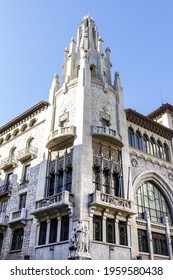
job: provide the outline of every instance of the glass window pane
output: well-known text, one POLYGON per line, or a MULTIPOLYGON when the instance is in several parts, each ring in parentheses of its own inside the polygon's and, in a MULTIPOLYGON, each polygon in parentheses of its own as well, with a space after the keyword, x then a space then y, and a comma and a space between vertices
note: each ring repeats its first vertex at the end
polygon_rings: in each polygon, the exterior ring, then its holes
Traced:
POLYGON ((167 203, 164 196, 154 183, 150 182, 152 181, 148 181, 144 183, 143 184, 143 185, 138 188, 136 198, 136 203, 138 210, 138 214, 141 218, 141 211, 146 212, 146 211, 150 213, 151 222, 152 221, 154 221, 161 222, 161 218, 166 215, 168 218, 169 223, 172 224, 171 212, 167 203))

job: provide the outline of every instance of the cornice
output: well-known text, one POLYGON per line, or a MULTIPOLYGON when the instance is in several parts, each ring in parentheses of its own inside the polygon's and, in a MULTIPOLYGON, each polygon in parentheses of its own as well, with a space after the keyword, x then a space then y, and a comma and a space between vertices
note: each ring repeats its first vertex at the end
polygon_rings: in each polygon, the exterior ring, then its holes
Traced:
POLYGON ((9 122, 1 127, 0 128, 0 135, 5 133, 8 129, 8 131, 15 127, 23 121, 25 121, 30 117, 37 114, 41 111, 45 109, 49 106, 49 103, 45 101, 41 101, 32 107, 21 114, 15 118, 13 119, 9 122))
POLYGON ((173 130, 170 129, 158 123, 147 116, 145 116, 139 113, 134 110, 130 109, 126 109, 126 117, 128 121, 140 126, 141 127, 146 129, 152 132, 169 140, 171 140, 173 137, 173 130))
POLYGON ((168 103, 166 103, 164 104, 152 112, 147 115, 147 117, 151 118, 152 119, 153 119, 160 116, 164 114, 165 112, 170 111, 173 113, 173 106, 168 103))

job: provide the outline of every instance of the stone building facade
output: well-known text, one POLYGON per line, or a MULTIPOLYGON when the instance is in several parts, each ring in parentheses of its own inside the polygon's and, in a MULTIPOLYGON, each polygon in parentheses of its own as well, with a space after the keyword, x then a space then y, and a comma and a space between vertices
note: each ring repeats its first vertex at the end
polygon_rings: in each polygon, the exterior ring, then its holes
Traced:
POLYGON ((0 259, 98 259, 102 260, 115 259, 173 259, 173 122, 173 107, 169 104, 164 104, 146 117, 131 109, 125 110, 123 92, 119 72, 115 73, 113 82, 111 71, 110 49, 108 47, 103 53, 103 41, 98 32, 92 17, 85 16, 77 33, 77 42, 72 37, 69 50, 65 48, 62 81, 61 86, 58 75, 55 75, 51 87, 48 102, 42 101, 0 128, 0 259))

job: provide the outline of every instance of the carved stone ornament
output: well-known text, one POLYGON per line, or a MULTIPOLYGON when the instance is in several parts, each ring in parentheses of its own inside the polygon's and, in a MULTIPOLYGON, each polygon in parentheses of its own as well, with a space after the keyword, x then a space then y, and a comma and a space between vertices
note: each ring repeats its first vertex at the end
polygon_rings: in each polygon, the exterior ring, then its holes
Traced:
POLYGON ((131 163, 133 167, 137 167, 138 163, 136 159, 132 159, 131 162, 131 163))
POLYGON ((172 181, 173 181, 173 174, 171 173, 169 173, 168 176, 169 180, 172 181))

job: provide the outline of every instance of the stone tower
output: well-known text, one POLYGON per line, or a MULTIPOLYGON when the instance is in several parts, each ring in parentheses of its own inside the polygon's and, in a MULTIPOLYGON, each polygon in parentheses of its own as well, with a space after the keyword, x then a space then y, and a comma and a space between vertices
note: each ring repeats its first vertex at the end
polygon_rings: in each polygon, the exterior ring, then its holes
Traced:
MULTIPOLYGON (((134 212, 131 200, 130 187, 129 158, 127 140, 127 127, 123 101, 123 90, 118 72, 115 73, 114 81, 112 84, 110 51, 109 47, 103 53, 103 41, 98 32, 92 17, 85 16, 78 30, 76 43, 72 37, 69 49, 65 49, 63 69, 63 82, 61 88, 56 74, 50 92, 50 112, 47 122, 47 128, 46 132, 48 136, 46 146, 48 153, 47 177, 45 189, 40 185, 37 192, 40 199, 53 196, 55 200, 48 203, 52 205, 46 208, 42 206, 43 200, 33 213, 40 221, 45 217, 50 225, 51 217, 56 214, 61 223, 63 217, 69 216, 69 228, 72 235, 71 244, 61 245, 61 250, 66 250, 69 245, 75 257, 84 259, 88 258, 101 259, 116 258, 120 257, 130 258, 129 250, 117 250, 117 256, 114 248, 110 249, 106 242, 114 242, 115 238, 120 245, 119 230, 124 231, 125 237, 124 243, 130 244, 130 237, 128 225, 129 219, 134 212), (84 249, 86 242, 82 241, 88 233, 89 246, 84 249), (82 238, 76 231, 81 225, 83 229, 82 238), (96 243, 103 240, 104 246, 96 243), (58 208, 54 202, 60 201, 58 208)), ((63 258, 67 257, 65 252, 63 258)), ((39 253, 36 258, 40 257, 39 253)))

